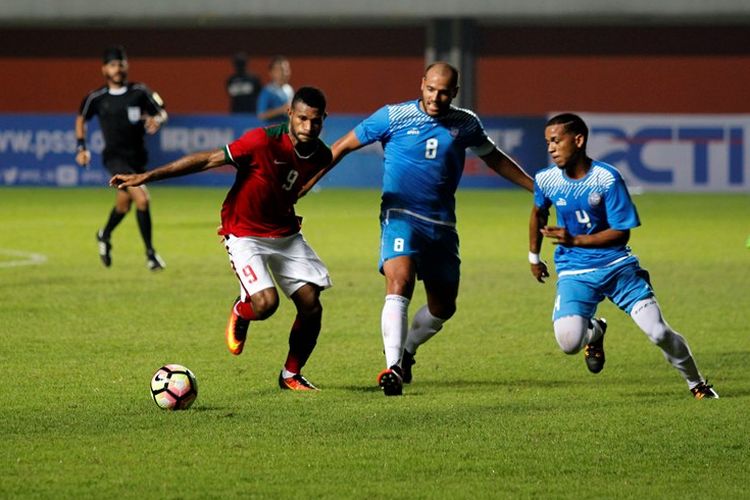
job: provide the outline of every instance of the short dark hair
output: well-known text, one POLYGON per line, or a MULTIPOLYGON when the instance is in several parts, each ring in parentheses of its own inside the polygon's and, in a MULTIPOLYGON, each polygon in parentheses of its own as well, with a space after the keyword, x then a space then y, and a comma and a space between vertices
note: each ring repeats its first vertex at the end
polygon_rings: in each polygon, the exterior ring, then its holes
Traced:
POLYGON ((233 63, 236 68, 240 69, 245 67, 247 63, 248 57, 247 53, 243 52, 238 52, 233 55, 232 60, 233 63))
POLYGON ((294 95, 291 103, 292 109, 297 102, 302 102, 308 106, 319 110, 321 114, 324 114, 326 110, 326 97, 322 90, 318 88, 310 86, 305 86, 298 89, 294 95))
POLYGON ((106 64, 113 60, 120 60, 124 61, 128 59, 126 53, 124 46, 120 45, 116 45, 118 46, 107 47, 103 53, 102 60, 104 64, 106 64))
POLYGON ((563 125, 565 131, 570 133, 583 135, 585 143, 588 140, 589 130, 583 119, 578 115, 571 113, 563 113, 554 116, 547 121, 545 128, 554 125, 563 125))
POLYGON ((271 69, 277 64, 281 63, 285 61, 288 61, 288 58, 282 55, 276 55, 271 58, 271 59, 268 66, 269 70, 271 69))

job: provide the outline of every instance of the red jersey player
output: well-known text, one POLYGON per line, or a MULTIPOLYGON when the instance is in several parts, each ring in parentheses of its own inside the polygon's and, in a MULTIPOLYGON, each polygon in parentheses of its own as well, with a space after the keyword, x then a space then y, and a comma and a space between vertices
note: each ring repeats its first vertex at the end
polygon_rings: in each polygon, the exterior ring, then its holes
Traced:
POLYGON ((118 174, 111 178, 110 185, 123 189, 162 179, 190 174, 230 164, 237 168, 236 179, 223 204, 221 212, 222 225, 219 232, 223 237, 232 267, 240 282, 240 296, 233 305, 226 331, 228 349, 237 356, 242 352, 250 322, 269 318, 278 308, 279 298, 273 279, 297 307, 297 315, 290 333, 288 356, 278 379, 281 389, 302 390, 318 390, 300 372, 314 349, 320 331, 322 314, 320 291, 331 286, 328 270, 300 233, 300 220, 293 209, 303 185, 332 161, 331 151, 319 138, 325 116, 326 100, 324 94, 315 87, 302 87, 295 94, 288 114, 289 124, 251 130, 235 141, 221 149, 191 154, 163 166, 141 174, 118 174))

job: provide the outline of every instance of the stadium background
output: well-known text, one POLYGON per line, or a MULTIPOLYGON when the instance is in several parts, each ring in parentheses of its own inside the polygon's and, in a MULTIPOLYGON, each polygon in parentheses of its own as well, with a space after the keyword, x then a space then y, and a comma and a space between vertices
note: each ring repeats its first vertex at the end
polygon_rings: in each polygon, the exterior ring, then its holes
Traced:
MULTIPOLYGON (((748 344, 748 159, 748 1, 472 0, 350 0, 178 0, 2 0, 0 10, 0 329, 3 384, 0 411, 0 498, 410 498, 682 498, 721 499, 749 498, 747 455, 750 348, 748 344), (654 177, 646 189, 744 191, 733 194, 646 193, 635 200, 644 223, 633 235, 633 246, 651 274, 670 323, 685 333, 704 373, 721 394, 721 401, 694 401, 675 373, 627 316, 606 302, 600 311, 610 322, 607 369, 594 380, 579 358, 562 355, 552 336, 549 317, 555 294, 552 282, 542 287, 530 277, 526 260, 529 195, 518 190, 458 190, 463 280, 458 314, 421 354, 417 380, 399 402, 381 396, 374 383, 383 360, 379 329, 383 284, 377 273, 378 189, 326 189, 301 201, 306 236, 332 271, 335 286, 325 293, 325 333, 306 374, 324 389, 312 397, 280 393, 275 382, 295 308, 286 300, 272 318, 253 327, 253 343, 239 359, 227 353, 221 335, 236 287, 225 253, 214 236, 223 189, 153 186, 157 247, 170 265, 164 274, 147 271, 134 216, 118 227, 115 266, 100 266, 93 235, 113 200, 99 166, 84 172, 73 164, 72 120, 83 93, 98 84, 102 46, 117 42, 129 45, 133 78, 148 82, 166 97, 172 117, 154 147, 173 155, 235 134, 253 120, 227 116, 223 86, 234 50, 248 50, 260 75, 271 53, 287 52, 294 67, 293 84, 318 83, 331 95, 333 115, 326 127, 329 140, 351 121, 386 102, 416 97, 419 75, 438 31, 445 46, 451 25, 474 35, 475 104, 493 136, 532 170, 537 164, 523 153, 545 158, 539 125, 549 113, 565 108, 587 113, 598 140, 620 136, 620 143, 599 145, 631 179, 631 189, 654 177), (202 389, 197 404, 183 415, 163 412, 152 403, 146 381, 164 362, 180 362, 195 371, 202 389), (101 186, 77 189, 14 187, 82 184, 101 186)), ((334 169, 362 180, 363 165, 379 157, 372 151, 334 169)), ((483 181, 471 161, 464 182, 483 181)))
MULTIPOLYGON (((196 149, 221 145, 230 128, 235 135, 256 124, 251 118, 238 122, 228 119, 224 81, 231 71, 230 56, 241 49, 250 54, 250 69, 265 79, 267 62, 274 53, 290 57, 293 85, 314 84, 326 90, 332 116, 324 138, 330 142, 379 106, 415 97, 425 60, 446 59, 462 68, 463 80, 459 104, 475 108, 496 140, 532 172, 547 162, 540 141, 540 124, 551 111, 568 110, 598 114, 590 118, 599 129, 620 131, 593 152, 618 164, 632 185, 665 190, 700 191, 745 191, 748 187, 748 114, 750 110, 750 6, 742 1, 701 2, 674 0, 653 5, 642 0, 625 5, 584 0, 566 3, 566 12, 550 2, 423 1, 381 2, 375 13, 367 2, 320 1, 252 2, 128 2, 5 2, 0 8, 0 60, 4 86, 0 98, 0 183, 7 185, 96 185, 104 174, 80 178, 70 166, 74 147, 67 121, 86 91, 101 85, 100 56, 103 46, 124 43, 131 59, 131 79, 146 82, 164 96, 174 120, 164 129, 181 138, 180 147, 152 140, 152 165, 186 153, 185 143, 196 149), (36 135, 25 151, 17 136, 19 117, 25 119, 36 135), (642 147, 649 140, 662 150, 642 147)), ((378 184, 378 156, 371 151, 355 157, 365 168, 332 176, 329 184, 360 187, 378 184)), ((505 186, 486 172, 468 167, 466 185, 505 186)), ((206 176, 197 182, 222 185, 228 179, 206 176)))

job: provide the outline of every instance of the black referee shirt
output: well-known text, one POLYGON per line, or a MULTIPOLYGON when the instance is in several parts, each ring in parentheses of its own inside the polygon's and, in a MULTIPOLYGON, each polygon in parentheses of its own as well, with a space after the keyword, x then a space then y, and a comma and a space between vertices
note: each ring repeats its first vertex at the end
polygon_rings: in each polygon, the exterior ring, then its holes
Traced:
POLYGON ((144 138, 145 132, 144 123, 145 117, 157 115, 165 106, 159 95, 151 90, 143 83, 129 83, 124 88, 112 91, 106 86, 99 88, 88 93, 80 105, 79 113, 88 122, 94 115, 98 115, 105 143, 103 154, 103 161, 106 166, 112 159, 120 159, 135 167, 144 167, 147 161, 147 152, 145 148, 144 138))

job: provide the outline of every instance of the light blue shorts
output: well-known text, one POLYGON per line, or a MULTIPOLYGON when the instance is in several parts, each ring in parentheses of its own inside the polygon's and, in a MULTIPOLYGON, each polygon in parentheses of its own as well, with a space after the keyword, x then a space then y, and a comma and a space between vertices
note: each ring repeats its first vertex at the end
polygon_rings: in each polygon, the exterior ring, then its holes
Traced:
POLYGON ((619 263, 582 274, 561 276, 557 283, 557 295, 553 312, 553 321, 566 316, 577 315, 589 319, 594 317, 598 304, 607 298, 624 311, 629 314, 633 306, 639 301, 655 295, 650 283, 649 273, 640 267, 638 260, 634 255, 619 263))
POLYGON ((417 278, 421 280, 449 283, 459 282, 460 275, 459 239, 454 227, 429 222, 400 212, 389 211, 381 216, 381 247, 379 269, 382 274, 384 262, 395 257, 408 256, 415 260, 417 271, 417 278))

